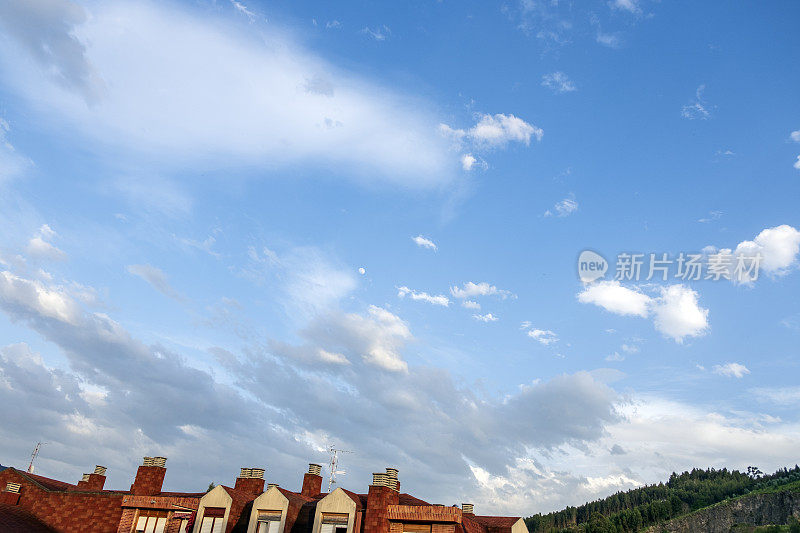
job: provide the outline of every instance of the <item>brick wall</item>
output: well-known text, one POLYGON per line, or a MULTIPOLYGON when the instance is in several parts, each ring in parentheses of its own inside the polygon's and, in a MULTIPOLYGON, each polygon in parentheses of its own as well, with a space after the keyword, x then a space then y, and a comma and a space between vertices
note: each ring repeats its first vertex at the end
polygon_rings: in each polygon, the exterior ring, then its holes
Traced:
POLYGON ((322 476, 309 473, 304 474, 301 494, 308 497, 313 497, 318 495, 321 493, 322 483, 322 476))
POLYGON ((166 472, 166 468, 155 466, 142 466, 138 467, 135 480, 131 487, 131 492, 135 495, 154 495, 160 493, 162 488, 163 483, 166 472))
POLYGON ((370 485, 367 500, 367 506, 364 515, 363 533, 389 533, 389 528, 388 511, 389 505, 397 505, 399 501, 399 493, 388 487, 382 486, 370 485))
POLYGON ((241 491, 254 496, 254 497, 260 495, 264 490, 265 480, 260 478, 242 478, 240 477, 236 479, 234 488, 241 491))
POLYGON ((0 473, 0 487, 4 487, 9 480, 22 484, 17 505, 35 515, 43 522, 62 533, 82 533, 88 531, 95 533, 117 533, 122 512, 121 503, 123 494, 110 492, 82 492, 76 488, 66 492, 48 491, 25 478, 14 469, 7 469, 0 473))

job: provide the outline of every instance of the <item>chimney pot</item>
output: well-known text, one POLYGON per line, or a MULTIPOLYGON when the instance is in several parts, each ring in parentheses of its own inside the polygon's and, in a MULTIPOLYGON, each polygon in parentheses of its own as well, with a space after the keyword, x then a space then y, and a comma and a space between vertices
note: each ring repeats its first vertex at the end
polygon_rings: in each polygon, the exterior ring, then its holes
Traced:
POLYGON ((267 490, 268 490, 275 487, 275 488, 279 486, 279 485, 275 483, 271 483, 267 485, 267 490))
POLYGON ((96 465, 95 469, 94 470, 94 474, 104 476, 106 475, 107 467, 99 465, 96 465))
POLYGON ((165 464, 168 458, 159 456, 157 457, 152 457, 152 466, 155 466, 161 468, 165 468, 165 464))
POLYGON ((265 469, 261 468, 251 468, 251 473, 250 471, 251 478, 258 479, 263 479, 264 473, 265 473, 265 469))
POLYGON ((462 503, 462 512, 468 514, 474 514, 474 505, 470 503, 462 503))
POLYGON ((242 467, 240 470, 240 473, 239 478, 250 478, 251 474, 251 469, 242 467))
POLYGON ((317 475, 317 476, 321 474, 321 465, 313 463, 312 463, 307 466, 309 466, 308 473, 313 475, 317 475))

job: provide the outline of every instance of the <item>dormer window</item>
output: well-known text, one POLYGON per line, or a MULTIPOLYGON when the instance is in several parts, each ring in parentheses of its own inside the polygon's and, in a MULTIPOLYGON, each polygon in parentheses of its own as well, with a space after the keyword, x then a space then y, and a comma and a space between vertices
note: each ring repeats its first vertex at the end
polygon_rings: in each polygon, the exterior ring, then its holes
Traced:
POLYGON ((323 513, 322 516, 321 529, 320 533, 347 533, 349 515, 346 513, 323 513))
POLYGON ((259 510, 258 513, 256 533, 278 533, 280 525, 282 514, 280 510, 259 510))
POLYGON ((225 527, 225 522, 224 517, 226 509, 222 508, 206 507, 204 510, 200 531, 200 533, 222 533, 225 527))

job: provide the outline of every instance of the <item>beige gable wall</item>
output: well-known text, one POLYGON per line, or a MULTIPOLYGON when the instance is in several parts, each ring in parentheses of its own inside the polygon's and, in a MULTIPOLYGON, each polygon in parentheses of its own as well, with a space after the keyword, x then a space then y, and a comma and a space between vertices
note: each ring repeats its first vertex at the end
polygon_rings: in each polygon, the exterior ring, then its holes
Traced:
POLYGON ((348 513, 348 533, 353 533, 356 507, 356 503, 340 488, 338 488, 320 500, 317 504, 312 533, 320 533, 321 527, 322 513, 348 513))
POLYGON ((528 530, 523 519, 521 518, 512 526, 511 531, 511 533, 528 533, 528 530))
POLYGON ((280 510, 282 514, 279 529, 279 533, 283 533, 287 516, 289 501, 281 492, 277 487, 272 487, 254 499, 248 526, 247 533, 256 533, 258 510, 280 510))
POLYGON ((205 508, 208 507, 221 507, 225 508, 224 522, 227 528, 227 522, 229 517, 232 498, 221 485, 218 485, 206 494, 200 499, 193 531, 193 533, 199 533, 201 526, 205 508))

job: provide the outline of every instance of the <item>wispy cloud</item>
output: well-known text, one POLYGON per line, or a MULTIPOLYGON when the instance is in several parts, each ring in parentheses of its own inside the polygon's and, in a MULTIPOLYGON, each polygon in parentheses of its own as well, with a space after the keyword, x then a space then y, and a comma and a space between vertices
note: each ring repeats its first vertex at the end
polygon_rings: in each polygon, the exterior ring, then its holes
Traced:
POLYGON ((745 366, 739 363, 731 362, 720 365, 713 365, 713 371, 714 373, 722 376, 729 377, 741 378, 750 373, 750 370, 745 366))
POLYGON ((576 212, 579 206, 578 202, 575 199, 573 194, 555 204, 552 211, 550 210, 545 211, 544 216, 547 217, 555 216, 560 217, 566 217, 576 212))
POLYGON ((142 279, 159 292, 169 297, 178 301, 183 301, 186 299, 169 284, 166 274, 160 269, 148 264, 135 264, 127 266, 127 271, 131 274, 136 276, 142 279))
POLYGON ((696 90, 694 100, 683 106, 681 113, 682 117, 691 120, 700 119, 705 120, 711 117, 707 103, 703 100, 703 93, 705 89, 705 85, 700 85, 696 90))
POLYGON ((499 318, 495 316, 491 313, 480 315, 482 314, 475 314, 474 313, 473 318, 479 321, 487 323, 490 322, 495 322, 499 320, 499 318))
POLYGON ((385 25, 381 25, 374 28, 366 27, 360 31, 373 39, 377 41, 385 41, 391 33, 391 31, 389 27, 385 25))
POLYGON ((411 299, 417 301, 424 301, 436 305, 447 307, 449 306, 450 302, 449 298, 444 295, 431 295, 425 292, 412 290, 405 286, 397 287, 398 293, 398 297, 403 298, 407 296, 411 299))
POLYGON ((462 287, 454 286, 450 288, 451 295, 460 299, 477 297, 482 296, 500 296, 503 300, 514 295, 510 291, 499 289, 495 286, 485 282, 473 283, 475 282, 465 282, 462 287))
POLYGON ((570 80, 564 72, 557 71, 552 73, 546 74, 542 77, 542 81, 541 85, 548 88, 557 93, 572 92, 578 90, 574 83, 570 80))

